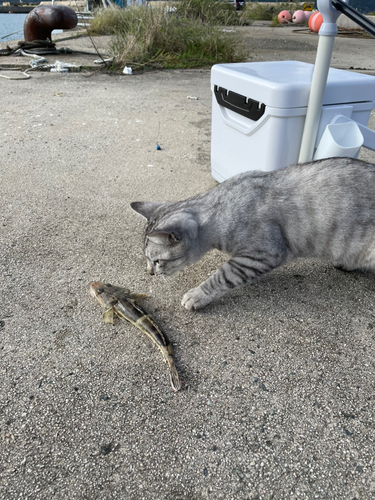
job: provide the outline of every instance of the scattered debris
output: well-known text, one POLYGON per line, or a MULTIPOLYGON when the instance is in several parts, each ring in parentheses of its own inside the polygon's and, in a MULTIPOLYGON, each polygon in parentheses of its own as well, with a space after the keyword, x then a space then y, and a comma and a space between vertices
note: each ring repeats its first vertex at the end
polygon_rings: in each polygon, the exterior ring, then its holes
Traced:
POLYGON ((74 64, 70 63, 64 63, 60 61, 55 61, 55 63, 53 65, 49 65, 50 69, 51 72, 62 73, 70 72, 68 71, 73 68, 78 68, 78 66, 74 64))
POLYGON ((36 56, 38 57, 38 58, 30 60, 30 62, 29 63, 32 68, 40 66, 48 61, 43 57, 36 56))
POLYGON ((93 61, 95 65, 96 64, 105 64, 113 61, 114 59, 114 57, 110 57, 110 58, 101 59, 97 59, 93 61))

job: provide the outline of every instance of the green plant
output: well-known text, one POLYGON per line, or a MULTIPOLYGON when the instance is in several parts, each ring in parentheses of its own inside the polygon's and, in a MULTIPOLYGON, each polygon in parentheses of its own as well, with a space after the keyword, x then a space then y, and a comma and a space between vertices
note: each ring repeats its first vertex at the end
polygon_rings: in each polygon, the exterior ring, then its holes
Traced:
POLYGON ((90 21, 89 30, 90 34, 95 35, 109 35, 114 34, 119 31, 123 29, 126 25, 127 10, 123 9, 115 8, 104 9, 100 8, 94 12, 94 18, 90 21))
POLYGON ((102 11, 98 12, 90 26, 90 33, 95 34, 101 33, 112 34, 111 51, 116 57, 113 69, 123 68, 125 64, 135 70, 141 68, 183 68, 205 66, 221 62, 234 62, 246 59, 247 55, 238 34, 225 32, 221 27, 207 23, 203 23, 200 19, 178 15, 171 13, 160 7, 134 6, 127 9, 110 9, 113 11, 108 18, 107 13, 102 11))
POLYGON ((176 14, 184 18, 200 20, 203 24, 220 25, 237 25, 241 24, 241 19, 235 9, 234 3, 229 3, 225 1, 205 0, 180 0, 174 4, 176 10, 176 14))
POLYGON ((256 2, 248 2, 245 5, 245 9, 241 13, 241 17, 244 18, 249 19, 253 21, 258 20, 272 20, 275 11, 275 7, 269 5, 256 2))
POLYGON ((247 2, 245 8, 241 14, 241 23, 246 25, 246 21, 265 20, 272 21, 272 25, 279 24, 277 17, 279 13, 283 10, 287 10, 291 12, 291 13, 297 10, 302 10, 302 4, 297 2, 279 3, 275 3, 271 5, 257 2, 247 2))

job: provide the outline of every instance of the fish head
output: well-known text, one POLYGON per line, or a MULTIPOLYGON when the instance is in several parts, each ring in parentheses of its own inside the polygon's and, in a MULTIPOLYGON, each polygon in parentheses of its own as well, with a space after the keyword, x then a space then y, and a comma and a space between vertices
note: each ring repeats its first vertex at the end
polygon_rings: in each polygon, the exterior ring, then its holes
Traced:
POLYGON ((106 290, 106 286, 105 283, 97 281, 95 281, 90 283, 90 294, 93 298, 97 298, 106 290))
POLYGON ((116 295, 116 291, 123 290, 108 283, 96 281, 90 284, 90 295, 94 298, 98 300, 103 306, 110 306, 114 305, 118 301, 118 297, 116 295))

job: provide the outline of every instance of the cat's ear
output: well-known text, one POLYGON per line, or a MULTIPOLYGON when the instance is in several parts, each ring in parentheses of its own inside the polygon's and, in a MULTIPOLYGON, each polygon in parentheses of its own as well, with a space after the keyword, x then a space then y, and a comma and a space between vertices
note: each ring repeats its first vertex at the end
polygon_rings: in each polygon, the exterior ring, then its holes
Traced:
POLYGON ((154 213, 156 209, 163 205, 163 202, 133 202, 129 205, 133 210, 148 220, 151 218, 154 213))
POLYGON ((168 244, 166 243, 173 244, 177 243, 180 241, 181 237, 178 231, 155 231, 147 235, 147 238, 155 243, 160 244, 168 244))
POLYGON ((174 220, 168 222, 161 227, 156 228, 155 230, 147 234, 147 238, 152 241, 159 244, 169 244, 171 245, 176 244, 182 240, 186 242, 195 240, 198 235, 198 223, 193 216, 186 214, 177 214, 174 220))

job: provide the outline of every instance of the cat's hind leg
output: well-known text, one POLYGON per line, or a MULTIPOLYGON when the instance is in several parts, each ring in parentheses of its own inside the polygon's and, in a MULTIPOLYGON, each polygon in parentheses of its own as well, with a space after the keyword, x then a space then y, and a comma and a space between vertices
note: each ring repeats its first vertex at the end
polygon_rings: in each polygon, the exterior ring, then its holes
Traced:
POLYGON ((375 243, 367 245, 363 248, 356 254, 347 256, 346 259, 334 259, 332 262, 335 268, 341 271, 346 272, 358 271, 359 270, 364 271, 368 270, 369 271, 375 272, 375 243))
POLYGON ((356 270, 358 269, 355 267, 348 267, 345 265, 337 263, 333 263, 333 266, 338 270, 344 272, 352 272, 356 270))

